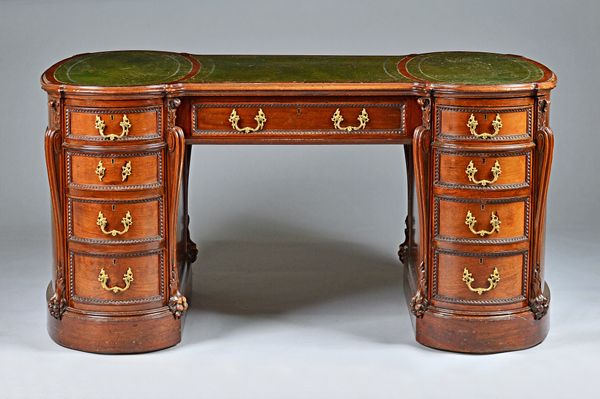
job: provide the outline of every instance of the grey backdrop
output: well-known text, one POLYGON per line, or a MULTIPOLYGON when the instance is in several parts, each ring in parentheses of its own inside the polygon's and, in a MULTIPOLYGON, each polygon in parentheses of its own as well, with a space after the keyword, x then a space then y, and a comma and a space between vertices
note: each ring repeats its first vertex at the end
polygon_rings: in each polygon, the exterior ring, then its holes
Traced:
POLYGON ((591 393, 590 366, 599 353, 600 328, 598 322, 600 299, 596 287, 600 274, 596 247, 599 237, 598 118, 600 7, 597 1, 314 1, 29 1, 0 1, 0 204, 0 282, 0 384, 9 397, 101 397, 109 389, 131 396, 164 397, 164 392, 199 392, 204 397, 397 397, 403 392, 422 390, 421 397, 476 392, 485 398, 547 391, 548 396, 564 397, 570 386, 591 393), (560 78, 552 96, 551 117, 556 143, 548 210, 547 278, 553 291, 551 334, 544 344, 529 351, 482 357, 464 356, 429 350, 414 343, 402 297, 401 270, 394 253, 403 236, 405 209, 405 170, 401 146, 194 146, 191 179, 192 236, 202 249, 195 270, 195 302, 187 322, 183 345, 170 350, 143 356, 104 357, 65 350, 51 343, 46 334, 44 292, 50 274, 49 199, 43 152, 43 134, 47 122, 45 93, 39 88, 39 75, 54 62, 77 53, 116 49, 153 49, 196 53, 301 54, 400 54, 444 50, 474 50, 522 54, 548 65, 560 78))

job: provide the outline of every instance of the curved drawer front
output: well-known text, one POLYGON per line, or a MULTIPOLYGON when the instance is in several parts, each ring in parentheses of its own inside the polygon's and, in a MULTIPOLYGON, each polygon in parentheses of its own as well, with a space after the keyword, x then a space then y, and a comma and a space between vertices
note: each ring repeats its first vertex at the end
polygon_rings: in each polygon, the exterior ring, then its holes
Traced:
POLYGON ((163 201, 161 197, 141 200, 126 200, 116 201, 93 199, 84 199, 68 198, 68 227, 69 239, 74 241, 103 244, 122 244, 159 241, 164 237, 163 214, 163 201))
POLYGON ((70 292, 72 301, 84 304, 107 305, 131 305, 162 301, 164 290, 164 256, 162 251, 134 254, 84 254, 71 251, 69 259, 70 283, 70 292))
POLYGON ((529 187, 531 178, 531 150, 516 152, 456 152, 435 150, 434 183, 437 187, 485 190, 519 189, 529 187))
POLYGON ((135 108, 100 108, 67 106, 65 112, 67 139, 89 141, 107 141, 114 142, 148 140, 160 138, 162 129, 162 106, 151 106, 135 108))
POLYGON ((437 196, 434 200, 434 228, 435 240, 462 243, 489 244, 498 244, 524 241, 528 239, 529 235, 530 202, 528 198, 486 199, 479 200, 437 196))
POLYGON ((513 252, 500 252, 491 254, 463 253, 439 250, 435 250, 434 261, 433 288, 433 300, 464 305, 499 305, 526 301, 528 255, 527 251, 513 252))
POLYGON ((460 102, 444 103, 436 105, 436 135, 439 139, 469 141, 503 141, 528 140, 532 139, 533 119, 533 100, 522 101, 520 105, 506 105, 516 103, 512 101, 491 101, 481 102, 464 100, 460 102))
POLYGON ((197 103, 192 105, 192 116, 193 136, 201 137, 208 136, 241 135, 356 135, 375 134, 399 136, 406 136, 406 125, 405 104, 401 102, 379 103, 361 102, 317 103, 250 102, 246 103, 197 103))
POLYGON ((79 189, 104 190, 124 190, 157 188, 163 185, 163 160, 162 151, 143 153, 112 153, 108 154, 88 153, 73 151, 67 151, 67 178, 69 187, 79 189))

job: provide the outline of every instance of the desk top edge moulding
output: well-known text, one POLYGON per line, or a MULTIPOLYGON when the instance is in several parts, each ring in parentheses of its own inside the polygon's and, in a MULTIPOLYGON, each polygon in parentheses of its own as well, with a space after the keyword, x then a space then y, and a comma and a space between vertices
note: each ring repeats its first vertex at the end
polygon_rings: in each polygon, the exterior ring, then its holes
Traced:
POLYGON ((153 351, 176 345, 181 339, 182 324, 191 303, 191 270, 198 251, 189 234, 188 196, 191 145, 214 144, 403 144, 407 174, 407 211, 398 255, 405 268, 404 290, 417 342, 433 348, 466 353, 489 353, 523 349, 539 344, 548 333, 550 292, 544 278, 544 253, 546 204, 553 149, 553 133, 549 126, 550 91, 556 86, 556 75, 544 65, 522 56, 461 51, 389 56, 263 55, 199 55, 158 51, 132 50, 80 54, 56 63, 42 74, 41 85, 48 94, 49 121, 45 136, 45 155, 51 194, 53 249, 52 279, 47 290, 49 335, 58 343, 69 348, 99 353, 132 353, 153 351))

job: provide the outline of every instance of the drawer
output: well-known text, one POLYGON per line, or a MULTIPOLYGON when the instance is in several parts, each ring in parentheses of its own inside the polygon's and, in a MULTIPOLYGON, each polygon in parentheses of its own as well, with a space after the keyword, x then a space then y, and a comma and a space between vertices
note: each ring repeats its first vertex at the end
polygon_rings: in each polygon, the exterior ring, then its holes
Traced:
POLYGON ((527 251, 486 254, 452 252, 437 249, 434 255, 434 267, 432 296, 434 300, 449 303, 468 305, 497 305, 522 302, 526 300, 526 295, 528 260, 527 251))
POLYGON ((533 119, 533 100, 521 101, 518 105, 513 101, 502 102, 482 101, 469 101, 463 100, 462 103, 437 104, 435 108, 436 126, 436 138, 447 140, 476 141, 504 141, 527 140, 532 139, 533 119))
POLYGON ((406 118, 405 103, 401 102, 382 103, 378 102, 326 102, 320 103, 302 102, 294 103, 272 102, 217 103, 195 103, 192 107, 192 117, 193 135, 197 137, 231 135, 259 135, 263 134, 278 135, 354 135, 369 134, 398 135, 402 136, 406 134, 406 118))
POLYGON ((528 239, 529 235, 530 203, 529 198, 485 199, 470 199, 436 196, 434 200, 434 231, 435 239, 442 241, 463 243, 498 244, 524 241, 528 239))
POLYGON ((164 237, 163 214, 163 201, 162 197, 148 199, 112 201, 108 200, 68 198, 68 237, 73 241, 103 244, 123 244, 159 241, 164 237))
POLYGON ((67 177, 69 187, 80 189, 103 190, 124 190, 157 188, 163 185, 163 151, 140 153, 117 153, 103 154, 79 152, 70 150, 66 152, 67 177))
POLYGON ((153 302, 162 302, 164 295, 164 255, 162 251, 155 251, 135 254, 84 254, 71 251, 69 259, 70 292, 72 300, 77 303, 103 305, 129 305, 153 302))
POLYGON ((96 141, 134 141, 156 139, 161 138, 162 126, 162 106, 152 106, 132 108, 97 108, 66 106, 66 138, 73 140, 96 141))
POLYGON ((531 150, 516 152, 458 152, 435 149, 434 184, 439 187, 481 190, 497 190, 526 188, 530 186, 531 172, 531 150))

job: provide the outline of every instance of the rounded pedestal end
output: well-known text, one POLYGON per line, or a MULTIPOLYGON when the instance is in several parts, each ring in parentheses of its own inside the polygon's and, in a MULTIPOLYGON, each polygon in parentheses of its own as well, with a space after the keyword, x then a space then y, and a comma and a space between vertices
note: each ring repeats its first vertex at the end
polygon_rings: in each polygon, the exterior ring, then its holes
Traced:
MULTIPOLYGON (((416 319, 416 338, 419 343, 432 348, 456 352, 480 354, 513 351, 529 348, 542 342, 547 335, 549 328, 549 315, 545 314, 541 319, 536 320, 533 312, 528 309, 521 312, 503 315, 478 316, 452 313, 431 306, 421 319, 416 319)), ((545 296, 549 298, 549 291, 546 285, 545 296)))
POLYGON ((180 342, 181 336, 181 319, 175 319, 168 307, 159 308, 156 312, 135 315, 111 316, 81 313, 68 307, 60 320, 48 315, 48 331, 51 338, 57 343, 64 347, 89 352, 108 354, 142 353, 159 350, 173 346, 180 342))

